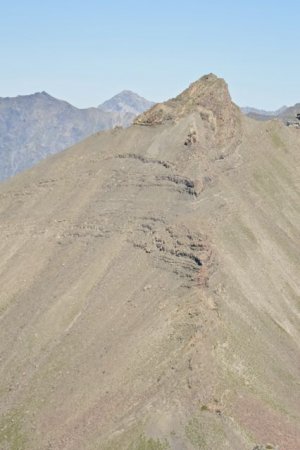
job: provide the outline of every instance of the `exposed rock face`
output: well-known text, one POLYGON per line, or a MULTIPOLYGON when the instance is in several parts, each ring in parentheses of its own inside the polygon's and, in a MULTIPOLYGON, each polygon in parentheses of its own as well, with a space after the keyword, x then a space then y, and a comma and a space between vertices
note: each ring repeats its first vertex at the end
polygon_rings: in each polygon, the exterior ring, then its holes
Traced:
POLYGON ((224 81, 209 75, 193 85, 177 99, 155 108, 136 122, 146 125, 102 132, 2 184, 0 191, 0 289, 0 448, 24 450, 135 450, 139 449, 206 450, 249 450, 260 444, 267 449, 270 441, 275 449, 294 450, 300 448, 299 347, 300 338, 299 295, 300 192, 299 188, 300 134, 276 122, 260 123, 241 116, 231 101, 224 81))
POLYGON ((148 111, 136 118, 133 124, 140 125, 157 125, 169 122, 176 122, 192 113, 199 114, 202 120, 208 123, 212 134, 214 135, 217 145, 222 146, 228 145, 239 134, 240 128, 240 112, 238 107, 233 104, 225 81, 210 73, 194 83, 177 97, 161 104, 157 104, 148 111))
POLYGON ((264 445, 257 445, 252 449, 255 450, 281 450, 277 447, 275 447, 271 444, 268 444, 264 445))

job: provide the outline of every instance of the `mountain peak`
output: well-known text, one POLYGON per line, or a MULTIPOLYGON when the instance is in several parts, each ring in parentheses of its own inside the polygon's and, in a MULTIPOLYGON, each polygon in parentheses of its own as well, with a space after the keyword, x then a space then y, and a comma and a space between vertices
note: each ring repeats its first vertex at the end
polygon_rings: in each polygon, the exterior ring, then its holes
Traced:
POLYGON ((118 94, 114 96, 110 99, 101 104, 98 108, 104 111, 110 112, 125 113, 129 113, 135 115, 140 114, 147 110, 154 105, 154 103, 145 99, 134 92, 129 90, 123 90, 118 94))
POLYGON ((200 79, 190 84, 190 86, 180 94, 177 98, 186 101, 191 98, 197 104, 197 99, 201 101, 203 100, 203 97, 207 96, 207 94, 211 97, 217 97, 221 93, 227 97, 231 100, 227 84, 224 79, 217 77, 215 74, 211 73, 203 76, 200 79))
POLYGON ((154 105, 150 110, 137 117, 134 123, 136 125, 144 125, 149 126, 158 125, 170 122, 175 122, 194 113, 200 116, 201 120, 207 123, 210 128, 213 132, 219 144, 225 144, 238 134, 240 125, 240 110, 232 101, 227 84, 224 80, 211 73, 202 77, 193 83, 175 98, 171 99, 166 102, 154 105))
POLYGON ((35 97, 48 98, 53 98, 52 96, 45 91, 40 91, 42 92, 36 92, 33 94, 31 95, 35 97))
POLYGON ((202 77, 198 80, 194 82, 185 90, 176 97, 165 102, 156 105, 148 111, 140 116, 135 120, 135 124, 146 125, 154 125, 163 123, 170 120, 175 121, 194 112, 202 112, 203 109, 211 111, 219 117, 224 109, 228 108, 237 110, 231 99, 226 82, 222 79, 211 73, 202 77))
POLYGON ((114 97, 128 96, 140 98, 143 98, 136 93, 130 90, 125 90, 127 89, 123 90, 118 94, 117 93, 114 97))

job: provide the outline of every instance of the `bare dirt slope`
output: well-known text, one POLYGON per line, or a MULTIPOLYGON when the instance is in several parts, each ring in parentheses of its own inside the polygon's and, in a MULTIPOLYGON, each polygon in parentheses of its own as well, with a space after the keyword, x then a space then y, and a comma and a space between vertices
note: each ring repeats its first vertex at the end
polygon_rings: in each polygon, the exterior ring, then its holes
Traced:
POLYGON ((177 98, 153 108, 128 129, 100 133, 3 184, 0 191, 1 237, 0 284, 0 358, 0 449, 69 450, 228 449, 279 448, 283 450, 300 449, 299 348, 299 264, 300 189, 299 185, 300 133, 275 122, 257 122, 242 116, 238 108, 231 102, 225 82, 211 74, 199 80, 177 98))

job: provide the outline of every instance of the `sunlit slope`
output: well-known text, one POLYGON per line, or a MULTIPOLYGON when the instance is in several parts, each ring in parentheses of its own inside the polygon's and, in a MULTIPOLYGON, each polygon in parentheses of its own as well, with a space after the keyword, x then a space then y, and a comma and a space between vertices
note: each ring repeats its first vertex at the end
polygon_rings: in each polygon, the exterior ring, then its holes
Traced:
POLYGON ((299 156, 300 134, 275 122, 259 123, 243 117, 231 101, 224 81, 210 75, 198 81, 176 99, 153 108, 128 129, 101 133, 43 163, 3 185, 0 192, 1 261, 0 266, 1 297, 0 448, 11 449, 208 449, 253 449, 257 443, 292 450, 299 448, 299 213, 299 156))

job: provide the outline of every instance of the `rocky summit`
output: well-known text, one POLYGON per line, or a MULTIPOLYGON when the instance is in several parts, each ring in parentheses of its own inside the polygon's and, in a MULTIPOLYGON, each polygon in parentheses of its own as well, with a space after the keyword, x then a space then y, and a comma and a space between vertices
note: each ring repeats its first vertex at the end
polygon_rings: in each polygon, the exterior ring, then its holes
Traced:
POLYGON ((201 78, 176 98, 155 106, 148 112, 139 116, 132 127, 101 132, 2 184, 0 190, 1 269, 0 320, 0 448, 19 450, 159 450, 230 449, 238 450, 269 449, 294 450, 300 448, 300 389, 299 245, 300 241, 299 130, 287 127, 278 121, 258 122, 245 117, 232 102, 225 82, 213 74, 201 78))

